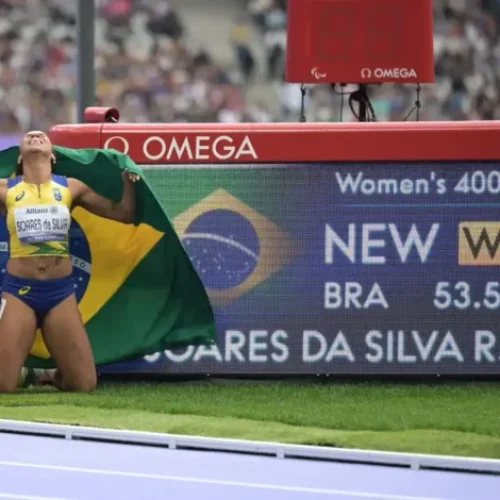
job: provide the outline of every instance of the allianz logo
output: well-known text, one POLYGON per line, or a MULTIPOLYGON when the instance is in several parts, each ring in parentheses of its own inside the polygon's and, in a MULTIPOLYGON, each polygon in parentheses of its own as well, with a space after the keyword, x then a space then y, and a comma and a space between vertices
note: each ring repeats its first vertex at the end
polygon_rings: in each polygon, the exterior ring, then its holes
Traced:
POLYGON ((33 214, 45 214, 49 213, 49 209, 45 208, 29 208, 27 209, 26 210, 26 214, 32 215, 33 214))

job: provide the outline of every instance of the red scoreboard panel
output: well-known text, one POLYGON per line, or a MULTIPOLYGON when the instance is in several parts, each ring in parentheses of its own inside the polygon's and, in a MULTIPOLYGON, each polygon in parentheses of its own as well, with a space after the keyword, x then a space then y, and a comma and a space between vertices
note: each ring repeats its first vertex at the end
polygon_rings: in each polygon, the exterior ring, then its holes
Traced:
POLYGON ((433 26, 432 0, 289 0, 286 81, 294 83, 434 83, 433 26))

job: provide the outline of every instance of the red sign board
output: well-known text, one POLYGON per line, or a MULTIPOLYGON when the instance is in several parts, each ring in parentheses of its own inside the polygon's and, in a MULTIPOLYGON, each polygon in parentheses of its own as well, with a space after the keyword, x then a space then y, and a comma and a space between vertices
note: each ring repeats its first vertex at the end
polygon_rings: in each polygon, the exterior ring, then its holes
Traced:
POLYGON ((433 22, 432 0, 289 0, 286 81, 294 83, 434 83, 433 22))
POLYGON ((50 130, 50 138, 56 145, 73 148, 97 148, 112 149, 129 154, 136 163, 145 165, 188 164, 235 164, 372 161, 413 161, 417 162, 437 160, 456 161, 500 159, 500 122, 494 121, 476 122, 469 122, 335 123, 330 124, 312 123, 230 124, 143 124, 97 123, 74 125, 57 125, 50 130))

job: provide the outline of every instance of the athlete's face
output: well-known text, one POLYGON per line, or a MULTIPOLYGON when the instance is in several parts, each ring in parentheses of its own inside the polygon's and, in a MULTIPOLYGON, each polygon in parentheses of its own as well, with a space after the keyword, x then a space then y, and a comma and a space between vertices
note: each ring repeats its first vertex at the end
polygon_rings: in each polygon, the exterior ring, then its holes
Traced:
POLYGON ((40 153, 44 153, 49 157, 52 153, 52 145, 48 136, 44 133, 40 131, 31 131, 26 134, 23 138, 21 143, 20 150, 22 155, 35 152, 40 153))

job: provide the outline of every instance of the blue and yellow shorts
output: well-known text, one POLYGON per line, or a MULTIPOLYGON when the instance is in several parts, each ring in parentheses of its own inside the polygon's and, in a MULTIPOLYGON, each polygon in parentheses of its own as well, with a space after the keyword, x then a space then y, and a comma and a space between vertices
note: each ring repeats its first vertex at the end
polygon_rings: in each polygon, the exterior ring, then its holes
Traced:
POLYGON ((42 280, 38 280, 16 277, 6 273, 1 290, 18 298, 32 309, 35 313, 37 320, 37 327, 39 328, 46 314, 68 297, 73 294, 75 290, 74 286, 75 282, 72 275, 60 279, 42 280))

